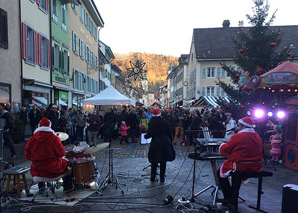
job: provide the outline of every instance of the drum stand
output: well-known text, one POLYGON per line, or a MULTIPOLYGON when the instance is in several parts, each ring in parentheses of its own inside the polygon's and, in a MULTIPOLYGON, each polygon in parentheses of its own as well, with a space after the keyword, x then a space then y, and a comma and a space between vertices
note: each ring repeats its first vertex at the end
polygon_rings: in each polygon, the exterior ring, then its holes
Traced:
POLYGON ((121 190, 121 193, 124 194, 124 192, 122 188, 121 189, 121 184, 119 180, 116 176, 113 171, 113 148, 111 148, 111 143, 109 143, 109 171, 103 182, 100 185, 97 191, 99 194, 100 192, 98 191, 107 187, 107 186, 111 186, 114 187, 114 185, 117 190, 118 186, 121 190))

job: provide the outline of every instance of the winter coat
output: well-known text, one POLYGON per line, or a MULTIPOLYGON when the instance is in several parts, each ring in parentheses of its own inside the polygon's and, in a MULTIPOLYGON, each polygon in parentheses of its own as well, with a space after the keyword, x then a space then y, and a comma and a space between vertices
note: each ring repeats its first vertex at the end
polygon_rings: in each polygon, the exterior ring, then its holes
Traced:
POLYGON ((128 128, 129 127, 121 125, 120 130, 121 128, 121 136, 127 136, 127 132, 128 128))
POLYGON ((33 126, 38 125, 39 121, 40 121, 42 116, 40 111, 37 109, 35 114, 34 111, 35 110, 30 110, 29 116, 30 122, 31 125, 33 126))
POLYGON ((94 115, 92 114, 87 118, 87 122, 90 124, 88 128, 88 131, 96 132, 100 130, 101 120, 99 116, 98 115, 94 115))
POLYGON ((51 122, 52 123, 51 128, 55 131, 59 130, 58 129, 59 121, 59 115, 58 113, 53 111, 49 109, 47 111, 46 109, 45 116, 45 117, 49 119, 51 122))
POLYGON ((33 177, 36 176, 41 177, 54 178, 59 176, 65 173, 68 165, 68 161, 61 157, 65 156, 65 150, 63 146, 59 137, 55 135, 53 131, 37 131, 42 128, 51 129, 46 127, 41 127, 36 130, 34 134, 29 140, 25 148, 25 155, 28 160, 32 161, 30 172, 33 177))
POLYGON ((226 177, 230 175, 230 171, 234 170, 238 171, 257 172, 261 171, 263 158, 262 149, 262 141, 259 135, 251 128, 245 128, 236 134, 232 136, 230 140, 223 144, 219 148, 219 152, 228 158, 222 165, 220 169, 220 177, 226 177))
POLYGON ((79 114, 81 113, 78 113, 77 118, 77 126, 81 127, 85 127, 86 125, 86 117, 83 113, 79 114))
POLYGON ((145 139, 152 138, 149 149, 148 155, 148 159, 150 163, 161 163, 175 160, 175 152, 174 148, 172 144, 172 135, 170 127, 168 123, 160 116, 156 117, 151 117, 150 121, 149 121, 147 134, 144 137, 145 139))

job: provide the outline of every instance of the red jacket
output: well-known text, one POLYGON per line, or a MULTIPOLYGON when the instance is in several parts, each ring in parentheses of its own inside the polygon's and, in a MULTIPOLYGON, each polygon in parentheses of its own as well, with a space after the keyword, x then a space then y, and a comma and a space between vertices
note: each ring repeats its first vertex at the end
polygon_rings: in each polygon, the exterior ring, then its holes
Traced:
POLYGON ((25 155, 27 159, 32 161, 31 168, 30 172, 33 177, 36 176, 41 177, 54 178, 59 176, 65 173, 68 165, 68 161, 62 158, 65 154, 65 150, 63 146, 59 137, 55 135, 52 131, 38 131, 30 138, 25 148, 25 155))
POLYGON ((128 128, 129 127, 121 125, 120 130, 121 128, 121 136, 127 136, 127 132, 128 128))
POLYGON ((261 170, 263 157, 262 152, 262 141, 259 135, 251 129, 247 128, 232 136, 231 139, 224 144, 221 145, 219 149, 220 153, 228 158, 222 165, 220 171, 221 177, 225 177, 229 176, 229 171, 234 170, 241 171, 245 171, 258 172, 261 170))

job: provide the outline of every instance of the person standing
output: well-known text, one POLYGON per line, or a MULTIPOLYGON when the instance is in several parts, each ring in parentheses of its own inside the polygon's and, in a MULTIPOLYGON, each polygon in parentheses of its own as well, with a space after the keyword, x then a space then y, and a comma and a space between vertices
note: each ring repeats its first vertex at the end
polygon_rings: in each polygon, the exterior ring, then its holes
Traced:
POLYGON ((76 131, 77 141, 82 141, 84 137, 84 129, 86 125, 86 115, 83 113, 81 107, 78 111, 77 118, 77 123, 76 121, 77 126, 75 127, 77 127, 76 131))
POLYGON ((225 143, 221 142, 217 142, 220 146, 218 151, 223 155, 227 157, 227 160, 223 162, 218 172, 219 183, 222 190, 224 196, 224 200, 228 203, 233 204, 237 198, 237 192, 233 191, 228 178, 231 174, 231 172, 236 171, 256 172, 260 172, 262 167, 263 158, 262 149, 262 141, 259 135, 254 131, 255 123, 253 119, 249 117, 242 117, 238 122, 238 128, 237 126, 238 133, 232 136, 230 140, 225 143))
POLYGON ((22 141, 26 140, 25 139, 25 126, 27 125, 28 117, 28 113, 26 107, 22 107, 20 113, 20 118, 23 124, 22 137, 22 141))
POLYGON ((121 124, 120 128, 121 132, 121 137, 120 144, 122 144, 123 140, 128 144, 129 144, 127 136, 127 130, 130 129, 126 126, 126 122, 124 121, 122 121, 121 124))
POLYGON ((116 118, 113 108, 110 108, 110 111, 105 114, 104 117, 104 121, 103 119, 104 125, 104 141, 107 142, 111 142, 114 130, 115 125, 117 121, 116 118))
POLYGON ((32 109, 30 110, 29 115, 30 122, 32 134, 32 136, 35 130, 38 126, 38 124, 42 116, 41 113, 37 107, 37 105, 33 105, 32 109))
POLYGON ((88 144, 91 145, 96 145, 97 143, 97 136, 101 123, 100 117, 98 116, 97 111, 98 110, 94 109, 93 114, 92 114, 87 118, 87 122, 90 124, 88 128, 88 144))
POLYGON ((51 125, 52 129, 56 132, 58 131, 59 121, 59 115, 58 110, 59 110, 57 105, 55 104, 50 104, 46 111, 45 110, 44 116, 50 120, 51 121, 51 125))
POLYGON ((3 139, 6 144, 9 148, 11 153, 11 158, 14 160, 16 157, 16 152, 13 144, 11 140, 12 129, 13 121, 11 114, 4 109, 5 107, 4 103, 0 103, 0 128, 3 129, 3 139))
POLYGON ((181 109, 178 110, 180 111, 175 114, 175 134, 174 143, 176 146, 177 142, 179 133, 180 135, 180 144, 184 143, 183 142, 183 135, 184 131, 183 127, 184 117, 183 113, 181 109))
POLYGON ((138 132, 139 126, 139 119, 134 108, 133 108, 128 116, 128 126, 130 129, 130 135, 132 139, 132 143, 136 143, 136 137, 138 132))
POLYGON ((159 109, 153 109, 152 112, 152 116, 149 122, 148 126, 148 130, 144 137, 145 139, 152 138, 149 149, 148 155, 148 159, 151 164, 151 174, 150 181, 153 182, 157 179, 156 178, 158 164, 160 164, 160 182, 164 184, 165 178, 166 166, 166 162, 175 160, 175 151, 172 142, 172 135, 171 130, 169 125, 161 116, 159 109))
POLYGON ((230 112, 227 116, 227 119, 225 123, 226 123, 226 129, 225 138, 229 139, 235 134, 236 122, 233 118, 231 113, 230 112))

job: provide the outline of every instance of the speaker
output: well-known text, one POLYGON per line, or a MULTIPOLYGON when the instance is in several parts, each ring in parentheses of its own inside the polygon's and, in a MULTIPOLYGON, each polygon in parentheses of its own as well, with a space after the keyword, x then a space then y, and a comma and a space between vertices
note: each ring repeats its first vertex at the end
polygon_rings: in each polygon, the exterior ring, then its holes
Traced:
POLYGON ((282 207, 281 212, 284 213, 296 213, 298 209, 298 204, 297 200, 298 194, 298 185, 290 184, 288 184, 283 186, 282 201, 282 207))
POLYGON ((284 157, 284 161, 285 161, 284 165, 297 171, 298 171, 298 145, 295 143, 287 143, 285 147, 284 157))

